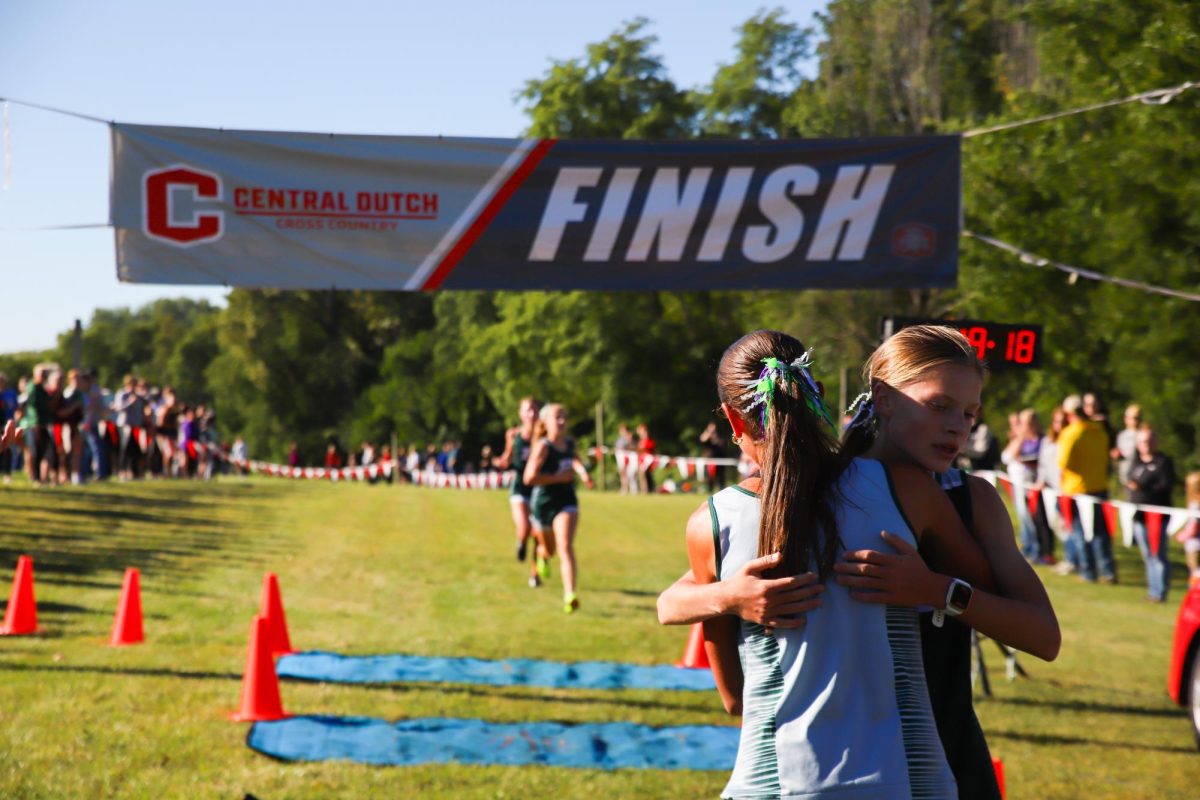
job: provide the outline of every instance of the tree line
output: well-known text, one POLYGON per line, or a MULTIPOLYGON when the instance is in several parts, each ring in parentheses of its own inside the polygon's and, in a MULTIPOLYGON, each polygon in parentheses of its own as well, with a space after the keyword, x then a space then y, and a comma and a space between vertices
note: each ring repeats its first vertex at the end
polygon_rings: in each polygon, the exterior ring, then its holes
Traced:
MULTIPOLYGON (((882 315, 951 316, 1045 325, 1045 357, 1041 370, 994 375, 986 392, 993 425, 1003 430, 1002 413, 1028 405, 1046 411, 1069 393, 1094 390, 1114 409, 1136 400, 1159 432, 1162 449, 1190 468, 1200 467, 1200 317, 1194 304, 1028 266, 973 239, 962 240, 958 287, 952 290, 584 293, 445 292, 440 294, 231 290, 225 309, 188 300, 161 300, 137 309, 98 309, 84 329, 82 359, 110 387, 131 371, 216 408, 222 431, 243 434, 257 457, 281 457, 293 439, 314 459, 333 435, 348 443, 397 436, 402 443, 461 437, 467 449, 499 438, 526 393, 564 402, 585 439, 597 401, 610 421, 648 422, 664 451, 688 452, 716 406, 711 372, 724 347, 741 333, 760 326, 784 328, 815 348, 816 371, 833 397, 859 392, 859 367, 877 342, 882 315)), ((530 120, 528 136, 649 139, 841 137, 953 133, 1179 84, 1200 77, 1200 18, 1187 0, 1128 3, 1086 0, 916 0, 834 0, 808 25, 779 9, 759 11, 736 29, 732 56, 703 87, 680 87, 657 52, 652 22, 633 19, 576 57, 556 62, 515 92, 530 120), (814 57, 817 74, 804 75, 798 65, 814 57)), ((1200 286, 1200 91, 1163 106, 1127 105, 963 140, 964 226, 1053 259, 1117 276, 1194 291, 1200 286)), ((0 356, 0 369, 14 376, 43 358, 71 363, 73 340, 66 331, 52 352, 0 356)))

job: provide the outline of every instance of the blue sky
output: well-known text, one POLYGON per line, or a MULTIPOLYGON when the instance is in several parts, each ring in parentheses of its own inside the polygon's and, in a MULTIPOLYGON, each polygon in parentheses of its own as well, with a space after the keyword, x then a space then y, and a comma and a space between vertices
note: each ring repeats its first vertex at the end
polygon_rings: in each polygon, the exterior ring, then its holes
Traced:
MULTIPOLYGON (((553 60, 581 57, 587 44, 600 40, 636 16, 648 17, 672 79, 684 88, 708 83, 718 65, 734 59, 735 29, 764 4, 702 0, 606 0, 600 3, 504 2, 413 3, 366 0, 266 2, 113 0, 107 3, 0 0, 0 96, 68 109, 107 120, 214 127, 412 135, 519 136, 527 120, 513 96, 526 80, 541 76, 553 60)), ((0 327, 0 353, 48 347, 79 318, 86 324, 95 308, 135 307, 157 297, 194 296, 221 302, 225 289, 121 284, 116 280, 112 230, 15 230, 11 229, 106 222, 110 137, 104 125, 13 105, 9 109, 12 163, 10 188, 0 191, 0 274, 6 299, 0 327)), ((808 25, 824 0, 769 4, 785 8, 789 20, 808 25)))

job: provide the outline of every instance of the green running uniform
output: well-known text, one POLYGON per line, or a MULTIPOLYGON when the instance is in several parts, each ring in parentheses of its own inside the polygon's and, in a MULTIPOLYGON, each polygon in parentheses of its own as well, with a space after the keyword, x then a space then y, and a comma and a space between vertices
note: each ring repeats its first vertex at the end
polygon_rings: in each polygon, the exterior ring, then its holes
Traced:
POLYGON ((531 443, 518 432, 514 437, 512 443, 512 468, 516 471, 511 485, 510 502, 529 502, 534 488, 525 483, 523 477, 525 468, 531 452, 531 443))
MULTIPOLYGON (((578 511, 578 503, 573 478, 571 482, 534 486, 532 495, 530 511, 531 520, 542 530, 550 530, 554 517, 565 511, 578 511)), ((567 438, 565 451, 560 451, 548 440, 543 440, 546 450, 546 456, 538 474, 553 475, 566 471, 573 471, 574 449, 574 440, 567 438)))

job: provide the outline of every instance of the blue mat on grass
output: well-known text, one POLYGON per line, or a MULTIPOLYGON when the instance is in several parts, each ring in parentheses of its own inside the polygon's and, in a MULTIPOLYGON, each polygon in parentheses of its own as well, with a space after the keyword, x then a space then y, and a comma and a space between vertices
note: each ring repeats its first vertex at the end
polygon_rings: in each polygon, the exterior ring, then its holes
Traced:
POLYGON ((362 717, 301 716, 273 722, 255 722, 246 738, 250 748, 285 761, 319 761, 339 759, 378 765, 411 765, 433 763, 452 763, 498 765, 535 765, 608 769, 627 768, 713 770, 732 771, 741 729, 721 726, 688 726, 657 728, 629 723, 578 724, 570 725, 549 722, 493 723, 471 719, 426 718, 394 722, 362 717))
POLYGON ((567 663, 526 659, 490 660, 471 658, 430 657, 409 655, 347 656, 318 651, 311 651, 281 657, 276 665, 279 677, 341 683, 431 682, 580 689, 652 689, 706 691, 716 687, 710 670, 607 662, 587 662, 567 663))

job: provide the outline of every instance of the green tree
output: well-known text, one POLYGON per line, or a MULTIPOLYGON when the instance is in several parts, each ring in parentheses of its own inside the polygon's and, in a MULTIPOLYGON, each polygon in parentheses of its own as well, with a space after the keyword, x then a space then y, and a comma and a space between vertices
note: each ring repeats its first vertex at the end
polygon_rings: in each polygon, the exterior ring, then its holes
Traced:
POLYGON ((650 21, 639 18, 625 24, 605 40, 588 46, 586 58, 553 62, 550 68, 541 78, 529 80, 516 97, 523 102, 531 121, 528 134, 536 137, 587 138, 627 138, 658 139, 688 137, 694 110, 686 92, 679 89, 669 78, 661 57, 651 51, 658 38, 644 32, 650 21))
POLYGON ((297 441, 309 462, 317 460, 329 439, 338 438, 344 443, 352 427, 357 399, 379 378, 379 367, 387 347, 396 340, 432 325, 429 297, 420 294, 392 293, 235 290, 231 292, 218 335, 220 354, 208 367, 207 379, 222 402, 220 409, 225 430, 242 432, 252 452, 282 456, 289 441, 297 441))
POLYGON ((770 11, 760 11, 738 28, 737 59, 731 63, 719 65, 711 85, 693 94, 693 101, 700 110, 698 129, 706 136, 741 138, 778 138, 791 133, 783 118, 784 112, 802 82, 799 64, 810 57, 811 28, 803 28, 785 20, 783 9, 777 8, 770 11))

